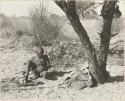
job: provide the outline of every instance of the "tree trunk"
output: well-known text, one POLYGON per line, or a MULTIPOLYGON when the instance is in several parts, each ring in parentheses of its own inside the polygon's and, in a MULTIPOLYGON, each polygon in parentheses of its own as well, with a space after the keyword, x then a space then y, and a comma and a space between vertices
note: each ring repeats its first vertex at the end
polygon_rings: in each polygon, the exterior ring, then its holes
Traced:
POLYGON ((111 25, 112 21, 111 20, 109 21, 104 19, 104 23, 102 35, 100 36, 101 40, 100 44, 100 48, 98 56, 98 61, 100 69, 102 73, 103 76, 104 74, 105 79, 108 79, 109 74, 108 76, 106 71, 107 59, 109 50, 109 46, 111 37, 111 25))
POLYGON ((117 0, 111 1, 107 1, 105 0, 102 8, 103 25, 103 29, 100 35, 101 40, 100 41, 100 48, 98 56, 98 61, 100 69, 101 72, 104 77, 104 81, 106 81, 108 79, 109 75, 109 74, 106 70, 107 61, 109 49, 109 46, 112 34, 111 36, 111 29, 113 17, 114 12, 115 8, 115 7, 117 0))

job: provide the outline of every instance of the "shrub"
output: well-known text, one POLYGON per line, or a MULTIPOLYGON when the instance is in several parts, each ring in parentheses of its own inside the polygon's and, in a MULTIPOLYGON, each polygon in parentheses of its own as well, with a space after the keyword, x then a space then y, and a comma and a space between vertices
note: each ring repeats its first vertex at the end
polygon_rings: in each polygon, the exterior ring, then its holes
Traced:
POLYGON ((34 44, 37 45, 42 45, 46 46, 48 45, 52 45, 52 43, 57 37, 60 31, 60 28, 57 23, 53 23, 55 22, 51 20, 49 16, 48 14, 47 16, 47 10, 46 8, 43 4, 37 7, 34 7, 32 8, 30 13, 32 22, 34 37, 35 37, 34 44))
POLYGON ((0 17, 0 28, 9 28, 11 25, 11 23, 8 17, 7 17, 3 14, 1 12, 0 17))
POLYGON ((52 45, 51 51, 48 52, 48 54, 51 64, 53 67, 54 68, 59 70, 62 69, 68 69, 74 67, 72 68, 76 67, 75 68, 79 67, 77 65, 84 62, 85 60, 85 50, 84 52, 83 47, 80 41, 78 40, 68 40, 62 39, 64 40, 61 40, 53 46, 52 45))

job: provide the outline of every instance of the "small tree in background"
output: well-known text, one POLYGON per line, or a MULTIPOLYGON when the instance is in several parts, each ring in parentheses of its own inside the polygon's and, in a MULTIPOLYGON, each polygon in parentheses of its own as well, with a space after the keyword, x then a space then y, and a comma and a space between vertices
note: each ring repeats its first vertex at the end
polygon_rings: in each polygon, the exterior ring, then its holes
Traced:
POLYGON ((11 22, 9 18, 5 15, 2 13, 0 13, 0 28, 4 28, 11 27, 11 22))
POLYGON ((60 27, 50 19, 49 15, 47 15, 47 11, 46 7, 42 4, 40 4, 40 5, 36 7, 35 5, 33 8, 32 8, 30 13, 33 27, 34 37, 35 37, 34 40, 35 45, 42 45, 46 46, 47 45, 51 45, 52 43, 57 37, 60 31, 60 27))

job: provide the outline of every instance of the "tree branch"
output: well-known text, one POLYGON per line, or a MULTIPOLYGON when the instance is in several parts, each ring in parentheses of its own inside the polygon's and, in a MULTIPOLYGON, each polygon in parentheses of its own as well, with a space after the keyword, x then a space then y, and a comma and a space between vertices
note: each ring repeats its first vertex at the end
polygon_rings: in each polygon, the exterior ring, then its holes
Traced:
POLYGON ((95 5, 97 6, 92 6, 92 7, 85 10, 84 15, 88 13, 90 11, 95 11, 93 10, 100 6, 101 5, 95 5))
POLYGON ((111 34, 111 37, 113 37, 117 35, 118 34, 120 33, 114 33, 116 34, 111 34))

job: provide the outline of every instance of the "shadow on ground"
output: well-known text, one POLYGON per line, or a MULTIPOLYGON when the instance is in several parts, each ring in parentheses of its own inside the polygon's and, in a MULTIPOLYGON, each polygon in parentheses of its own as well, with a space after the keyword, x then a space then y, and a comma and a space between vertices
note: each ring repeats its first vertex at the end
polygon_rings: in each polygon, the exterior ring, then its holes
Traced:
POLYGON ((113 82, 111 83, 116 82, 123 82, 124 80, 124 75, 120 75, 122 76, 118 76, 110 77, 109 82, 109 83, 113 82))
POLYGON ((57 77, 62 77, 63 76, 67 73, 68 73, 70 72, 57 71, 52 71, 54 72, 50 72, 46 75, 46 79, 51 80, 57 80, 59 78, 57 77))

